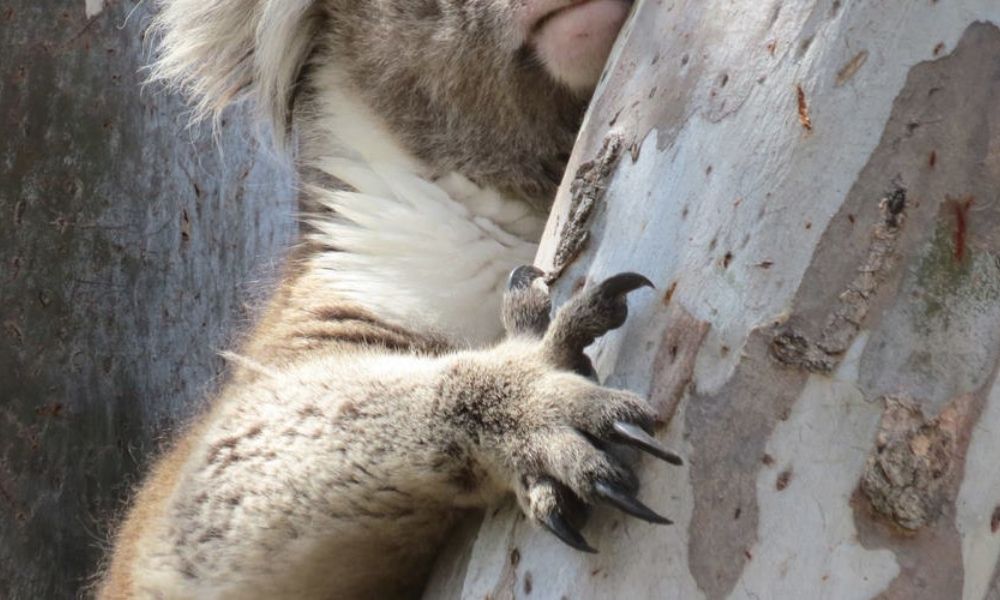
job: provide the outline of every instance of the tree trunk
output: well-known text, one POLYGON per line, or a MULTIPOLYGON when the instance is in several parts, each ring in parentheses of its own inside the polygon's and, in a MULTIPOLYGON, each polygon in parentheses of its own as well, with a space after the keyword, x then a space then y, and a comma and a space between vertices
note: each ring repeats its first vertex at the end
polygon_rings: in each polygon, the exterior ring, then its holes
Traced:
POLYGON ((559 301, 584 282, 627 269, 642 272, 658 284, 657 294, 633 294, 629 323, 591 348, 602 382, 646 394, 663 415, 662 441, 688 457, 680 471, 644 459, 642 500, 677 521, 673 527, 655 527, 601 508, 583 531, 601 553, 582 555, 526 524, 512 506, 486 516, 480 530, 442 562, 427 597, 506 598, 825 598, 998 599, 1000 540, 1000 384, 1000 3, 990 0, 904 2, 669 0, 640 2, 616 52, 616 65, 600 88, 549 223, 538 264, 562 272, 554 288, 559 301))
POLYGON ((245 307, 250 297, 263 294, 262 285, 294 233, 290 177, 268 160, 235 112, 216 142, 205 128, 189 130, 181 101, 153 85, 141 91, 145 28, 150 16, 149 3, 88 1, 6 0, 0 6, 0 366, 0 597, 14 599, 73 598, 95 570, 116 512, 155 449, 158 434, 184 419, 223 370, 216 352, 229 346, 238 328, 249 320, 245 307))

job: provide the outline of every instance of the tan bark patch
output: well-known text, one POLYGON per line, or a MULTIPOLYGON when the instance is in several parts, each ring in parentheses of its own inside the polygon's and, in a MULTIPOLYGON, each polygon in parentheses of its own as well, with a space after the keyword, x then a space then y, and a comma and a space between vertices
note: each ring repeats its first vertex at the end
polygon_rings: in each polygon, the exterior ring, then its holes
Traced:
MULTIPOLYGON (((696 318, 682 307, 675 304, 668 309, 667 328, 653 363, 653 380, 650 393, 650 399, 661 421, 665 424, 669 424, 692 379, 697 354, 709 329, 709 324, 696 318)), ((671 295, 676 286, 671 286, 671 295)))
POLYGON ((708 599, 725 598, 731 593, 749 559, 746 550, 754 547, 758 538, 759 509, 756 488, 759 471, 770 461, 764 449, 777 423, 784 418, 801 392, 807 377, 804 371, 782 368, 768 357, 769 335, 759 330, 751 334, 744 349, 745 359, 723 389, 711 395, 691 394, 687 405, 685 427, 693 448, 689 461, 693 465, 690 474, 694 495, 694 506, 689 528, 689 556, 691 573, 708 599))

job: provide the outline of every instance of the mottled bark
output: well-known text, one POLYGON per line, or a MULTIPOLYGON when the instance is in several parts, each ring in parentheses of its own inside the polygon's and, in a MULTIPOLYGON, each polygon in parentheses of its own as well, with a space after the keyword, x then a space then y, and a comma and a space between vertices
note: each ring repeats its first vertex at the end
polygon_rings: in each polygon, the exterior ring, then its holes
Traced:
POLYGON ((94 572, 123 499, 148 464, 161 436, 191 413, 224 370, 216 352, 227 347, 249 318, 249 309, 264 292, 294 231, 290 177, 257 142, 238 110, 221 128, 216 142, 207 127, 188 128, 181 101, 156 86, 141 87, 149 3, 109 1, 6 0, 0 7, 0 286, 0 597, 22 599, 74 597, 94 572))
POLYGON ((488 514, 478 534, 464 539, 467 567, 435 580, 429 597, 500 598, 872 598, 927 599, 996 597, 1000 531, 1000 384, 1000 5, 992 0, 900 3, 827 0, 750 2, 641 1, 592 108, 549 224, 538 264, 563 268, 561 232, 581 238, 574 177, 614 139, 625 149, 605 181, 603 198, 588 211, 586 243, 555 283, 559 299, 586 280, 625 270, 641 271, 658 285, 658 296, 635 297, 629 324, 594 345, 593 356, 603 382, 646 393, 664 417, 661 439, 689 457, 683 471, 643 462, 643 500, 678 523, 662 529, 599 508, 584 532, 601 554, 581 555, 527 525, 512 507, 488 514))

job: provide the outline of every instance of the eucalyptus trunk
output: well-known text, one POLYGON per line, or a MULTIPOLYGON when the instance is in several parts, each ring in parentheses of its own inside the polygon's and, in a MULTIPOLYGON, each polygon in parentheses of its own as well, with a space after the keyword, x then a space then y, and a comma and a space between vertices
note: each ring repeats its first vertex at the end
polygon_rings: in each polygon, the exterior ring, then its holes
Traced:
POLYGON ((599 555, 577 553, 525 522, 512 505, 491 513, 448 552, 428 590, 428 598, 826 598, 997 599, 1000 546, 1000 192, 1000 3, 990 0, 936 2, 663 0, 639 2, 589 114, 551 217, 537 264, 560 274, 553 289, 559 301, 586 281, 624 270, 642 272, 658 285, 657 294, 633 294, 629 323, 591 347, 602 382, 644 393, 662 414, 661 441, 688 457, 683 470, 644 461, 642 500, 677 521, 672 527, 657 527, 599 508, 584 531, 599 555))

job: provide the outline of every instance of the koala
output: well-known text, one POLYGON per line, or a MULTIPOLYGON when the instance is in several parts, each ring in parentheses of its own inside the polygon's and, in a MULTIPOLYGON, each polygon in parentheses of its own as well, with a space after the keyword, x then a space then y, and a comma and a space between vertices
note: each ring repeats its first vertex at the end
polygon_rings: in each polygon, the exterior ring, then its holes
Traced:
POLYGON ((626 321, 628 295, 652 284, 640 275, 625 272, 584 288, 554 314, 539 270, 530 264, 584 111, 631 3, 621 0, 161 0, 153 27, 160 45, 152 76, 189 95, 196 117, 218 119, 228 105, 249 98, 273 130, 278 145, 293 155, 301 186, 302 240, 270 305, 233 360, 233 374, 206 411, 186 428, 150 471, 121 526, 97 595, 101 598, 386 598, 419 596, 440 545, 463 514, 513 495, 529 519, 580 551, 594 551, 580 532, 579 513, 595 503, 606 504, 653 523, 670 523, 636 498, 640 482, 615 449, 631 447, 678 465, 682 461, 653 438, 654 414, 642 397, 598 386, 583 348, 626 321))

